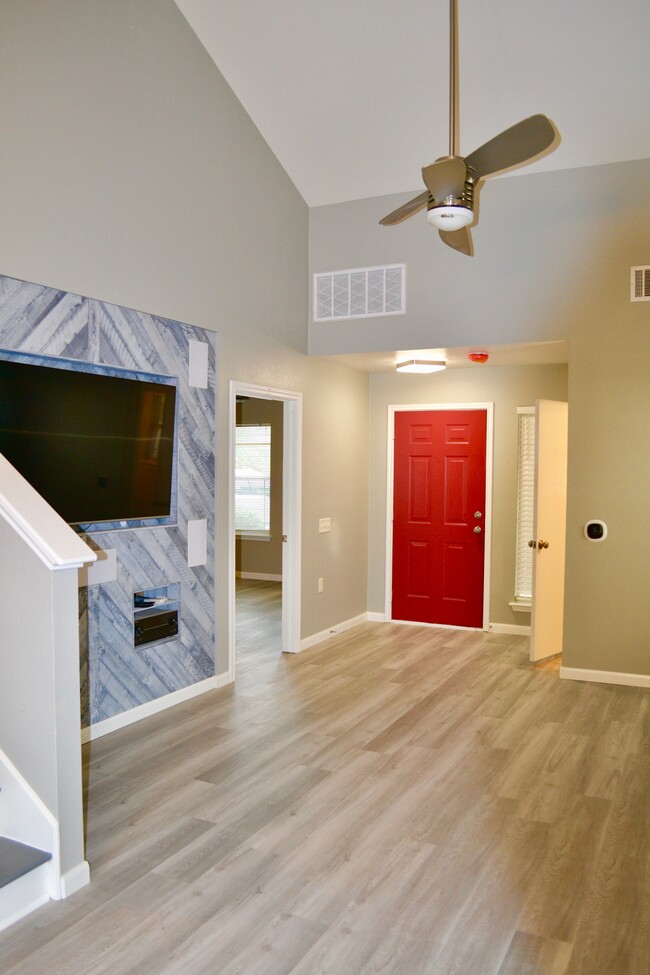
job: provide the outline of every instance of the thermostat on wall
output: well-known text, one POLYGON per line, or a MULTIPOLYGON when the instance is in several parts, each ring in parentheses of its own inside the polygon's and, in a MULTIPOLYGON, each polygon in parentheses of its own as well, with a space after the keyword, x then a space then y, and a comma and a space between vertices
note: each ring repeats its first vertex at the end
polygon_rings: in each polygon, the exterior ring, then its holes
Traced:
POLYGON ((600 520, 591 520, 586 522, 584 528, 584 536, 590 541, 603 541, 607 536, 607 527, 606 523, 600 520))

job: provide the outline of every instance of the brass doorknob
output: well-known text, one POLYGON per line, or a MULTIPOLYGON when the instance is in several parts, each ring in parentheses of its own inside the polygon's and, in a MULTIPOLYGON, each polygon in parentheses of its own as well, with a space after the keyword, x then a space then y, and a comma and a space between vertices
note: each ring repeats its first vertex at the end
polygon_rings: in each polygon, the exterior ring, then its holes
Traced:
POLYGON ((538 549, 548 549, 549 545, 548 541, 539 540, 538 543, 538 549))
POLYGON ((536 542, 534 539, 533 540, 529 540, 528 545, 528 547, 532 548, 536 548, 537 543, 536 542))

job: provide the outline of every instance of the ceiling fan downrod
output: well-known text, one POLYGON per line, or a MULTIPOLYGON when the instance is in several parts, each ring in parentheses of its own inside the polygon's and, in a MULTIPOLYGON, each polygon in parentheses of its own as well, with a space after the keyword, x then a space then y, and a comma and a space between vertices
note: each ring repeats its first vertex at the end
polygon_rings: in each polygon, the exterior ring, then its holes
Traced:
POLYGON ((458 53, 457 32, 457 0, 450 0, 450 41, 449 64, 449 157, 457 156, 458 146, 458 76, 457 57, 458 53))

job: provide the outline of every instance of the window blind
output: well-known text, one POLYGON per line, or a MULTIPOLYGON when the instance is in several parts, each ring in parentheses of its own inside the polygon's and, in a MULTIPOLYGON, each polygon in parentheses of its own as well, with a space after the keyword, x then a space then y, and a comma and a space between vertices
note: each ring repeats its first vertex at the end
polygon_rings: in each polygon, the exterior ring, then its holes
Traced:
POLYGON ((518 475, 517 498, 516 555, 515 600, 530 600, 532 596, 532 578, 534 550, 527 545, 533 537, 534 519, 535 434, 535 407, 520 407, 518 411, 518 475))
POLYGON ((235 491, 235 529, 241 531, 270 531, 271 443, 271 425, 261 425, 245 424, 236 426, 235 491))

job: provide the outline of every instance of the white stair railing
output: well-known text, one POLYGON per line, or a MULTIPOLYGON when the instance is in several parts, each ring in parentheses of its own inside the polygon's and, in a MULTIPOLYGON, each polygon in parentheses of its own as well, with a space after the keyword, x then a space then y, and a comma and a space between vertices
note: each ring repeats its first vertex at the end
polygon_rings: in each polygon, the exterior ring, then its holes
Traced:
POLYGON ((0 692, 0 744, 4 790, 0 826, 8 836, 53 853, 47 879, 47 895, 53 898, 63 898, 89 881, 89 869, 84 857, 79 692, 78 569, 97 556, 4 457, 0 455, 0 692))

